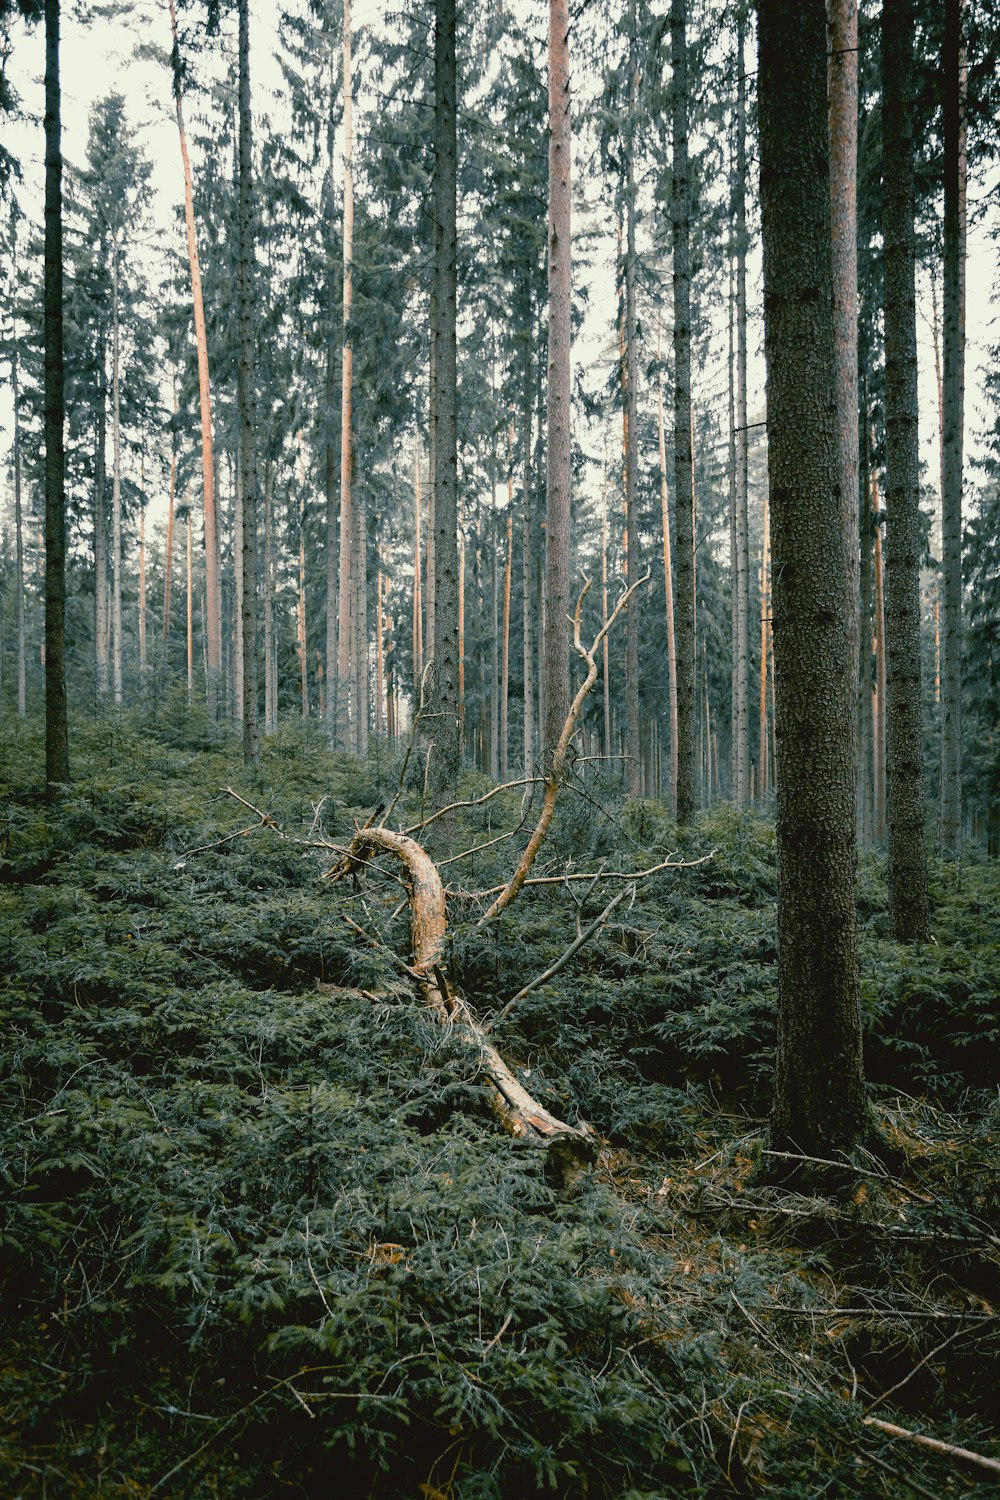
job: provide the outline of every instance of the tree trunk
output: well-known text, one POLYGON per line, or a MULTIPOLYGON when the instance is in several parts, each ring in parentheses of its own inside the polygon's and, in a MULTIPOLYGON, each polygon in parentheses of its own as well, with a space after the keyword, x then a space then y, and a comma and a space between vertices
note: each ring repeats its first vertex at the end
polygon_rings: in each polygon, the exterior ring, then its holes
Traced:
POLYGON ((962 0, 945 0, 943 65, 944 81, 944 227, 942 458, 943 649, 941 663, 941 845, 944 853, 959 854, 962 840, 962 741, 961 715, 962 555, 961 551, 963 462, 965 323, 966 158, 965 121, 965 80, 962 0))
POLYGON ((59 65, 59 0, 45 0, 46 57, 45 68, 44 382, 45 502, 45 671, 46 792, 51 801, 70 777, 65 662, 65 527, 63 294, 61 104, 59 65))
MULTIPOLYGON (((676 816, 676 797, 678 750, 677 727, 677 666, 675 640, 673 584, 665 441, 662 369, 660 364, 658 374, 657 393, 658 453, 659 461, 665 595, 665 619, 668 685, 668 705, 670 721, 670 800, 672 813, 676 816)), ((657 337, 657 357, 660 362, 660 327, 658 322, 657 337)))
POLYGON ((686 28, 686 0, 671 0, 670 22, 673 71, 672 100, 673 153, 671 183, 671 206, 674 290, 674 374, 676 574, 675 629, 677 693, 677 766, 676 797, 678 821, 685 826, 693 820, 695 809, 695 757, 696 725, 694 682, 695 629, 694 505, 691 416, 690 280, 688 145, 688 82, 686 28))
POLYGON ((147 651, 147 620, 146 616, 147 602, 146 551, 145 523, 146 509, 144 459, 144 454, 140 460, 140 499, 138 524, 139 564, 138 630, 140 686, 143 691, 148 668, 147 651))
POLYGON ((22 475, 20 429, 19 395, 18 336, 16 318, 13 322, 10 360, 12 390, 13 454, 15 516, 16 617, 17 625, 17 711, 20 718, 26 717, 26 639, 25 572, 22 502, 22 475))
MULTIPOLYGON (((605 455, 601 494, 601 615, 602 627, 606 627, 608 620, 608 508, 607 453, 605 444, 605 455)), ((610 761, 612 750, 612 740, 609 641, 606 633, 602 645, 602 680, 603 698, 602 713, 603 725, 602 750, 605 760, 610 761)))
POLYGON ((98 700, 103 701, 109 692, 111 683, 110 664, 110 591, 108 579, 107 503, 106 490, 106 448, 107 392, 105 336, 103 326, 98 333, 98 373, 94 471, 94 590, 95 672, 98 700))
POLYGON ((303 473, 303 486, 300 502, 298 520, 298 578, 296 634, 300 665, 300 707, 303 723, 309 719, 308 642, 306 602, 306 555, 305 532, 306 510, 305 479, 303 473))
POLYGON ((415 713, 420 704, 423 669, 422 588, 420 531, 421 527, 421 485, 419 436, 415 433, 414 444, 414 571, 412 625, 412 647, 414 674, 414 701, 415 713))
POLYGON ((120 397, 120 337, 118 248, 115 243, 112 247, 112 417, 113 470, 112 487, 112 668, 114 699, 117 707, 121 707, 123 699, 122 662, 123 653, 122 630, 122 595, 121 580, 122 558, 121 446, 120 397))
MULTIPOLYGON (((625 360, 624 371, 626 424, 625 466, 626 543, 626 576, 629 584, 640 576, 637 480, 637 453, 638 435, 637 404, 636 225, 634 150, 636 128, 638 67, 635 55, 636 37, 635 0, 631 0, 629 18, 629 100, 625 147, 626 207, 625 306, 625 360)), ((636 593, 630 602, 626 617, 626 731, 628 762, 628 795, 633 798, 640 797, 642 775, 639 666, 639 633, 640 597, 636 593)))
POLYGON ((873 739, 872 694, 873 674, 872 529, 870 500, 872 458, 868 427, 868 397, 866 381, 861 396, 859 443, 860 472, 859 476, 860 602, 858 733, 859 731, 857 832, 859 847, 869 849, 873 838, 873 739))
POLYGON ((274 573, 273 474, 271 460, 265 461, 264 494, 264 652, 265 674, 265 716, 264 735, 273 735, 277 729, 277 666, 274 624, 274 573))
POLYGON ((354 598, 352 604, 352 614, 354 637, 352 654, 355 672, 351 695, 355 706, 354 750, 362 759, 368 753, 369 711, 369 652, 367 594, 367 518, 365 504, 353 506, 355 530, 354 598))
POLYGON ((502 658, 500 674, 499 753, 499 778, 502 783, 508 779, 509 714, 510 625, 513 548, 513 475, 514 453, 514 423, 511 415, 508 431, 508 459, 507 508, 503 591, 502 646, 502 658))
POLYGON ((749 725, 750 721, 748 486, 747 373, 747 303, 746 270, 747 246, 746 201, 747 162, 746 145, 745 26, 741 11, 737 24, 737 85, 734 219, 736 272, 735 303, 736 359, 735 386, 735 497, 734 530, 735 550, 735 681, 733 734, 736 742, 734 800, 740 808, 749 802, 749 725))
POLYGON ((887 620, 887 745, 890 915, 894 937, 900 941, 925 941, 930 933, 924 822, 921 705, 919 572, 922 544, 920 525, 917 372, 915 309, 913 0, 885 0, 882 24, 883 137, 883 206, 887 520, 886 565, 889 581, 887 620))
POLYGON ((206 697, 210 721, 216 718, 221 665, 221 597, 219 573, 219 554, 211 416, 211 401, 207 339, 201 277, 194 216, 192 178, 182 107, 182 69, 178 42, 175 0, 169 0, 172 41, 171 53, 173 88, 183 170, 186 238, 193 300, 193 318, 197 353, 203 478, 206 585, 206 650, 207 654, 206 697))
POLYGON ((431 414, 434 454, 433 496, 434 514, 434 609, 433 700, 436 714, 431 778, 438 795, 453 787, 459 773, 461 724, 459 623, 460 589, 457 526, 457 266, 456 13, 455 0, 435 0, 434 57, 434 319, 432 326, 433 377, 431 414))
POLYGON ((531 447, 532 431, 531 352, 526 347, 522 420, 523 447, 522 498, 522 633, 523 643, 522 664, 523 686, 523 766, 525 775, 530 774, 534 759, 534 722, 533 715, 534 693, 533 671, 534 653, 532 619, 532 583, 534 568, 532 543, 533 525, 531 493, 532 485, 531 447))
POLYGON ((829 183, 830 142, 827 115, 827 46, 824 0, 762 0, 760 7, 760 137, 770 506, 774 553, 782 562, 772 582, 778 757, 779 979, 778 1051, 771 1128, 773 1147, 824 1157, 853 1150, 862 1139, 865 1118, 855 912, 855 735, 858 607, 854 559, 856 506, 843 490, 838 442, 839 411, 829 396, 837 387, 829 183))
MULTIPOLYGON (((171 595, 172 586, 177 467, 177 441, 176 426, 172 424, 170 440, 171 445, 168 493, 168 512, 165 562, 162 637, 165 645, 169 642, 170 630, 171 595)), ((176 420, 178 410, 178 399, 175 379, 173 390, 173 415, 176 420)))
POLYGON ((194 682, 193 583, 193 531, 191 505, 188 498, 186 521, 186 579, 187 585, 186 608, 187 681, 187 698, 189 709, 193 703, 194 682))
POLYGON ((874 538, 874 651, 875 673, 872 689, 873 744, 873 797, 874 839, 880 844, 885 836, 886 814, 886 659, 884 580, 882 526, 877 473, 873 466, 871 476, 871 507, 874 538))
POLYGON ((768 497, 765 492, 763 511, 763 531, 760 585, 761 606, 760 621, 760 655, 758 721, 758 763, 757 774, 758 802, 765 803, 770 785, 768 743, 768 619, 770 607, 769 592, 770 570, 770 527, 768 497))
POLYGON ((255 370, 255 334, 253 316, 253 271, 254 251, 249 54, 249 0, 239 0, 239 183, 238 206, 239 246, 239 353, 237 398, 240 423, 240 459, 243 501, 242 575, 243 579, 242 628, 244 682, 243 746, 244 764, 256 767, 261 759, 258 711, 257 610, 257 472, 254 421, 256 413, 255 370))
POLYGON ((351 325, 353 298, 353 227, 354 223, 352 22, 350 0, 344 0, 343 15, 344 184, 343 195, 343 320, 341 402, 339 612, 338 617, 338 687, 345 711, 337 711, 341 745, 356 749, 360 711, 356 698, 356 665, 353 649, 356 631, 353 611, 357 584, 356 567, 362 565, 355 560, 353 542, 357 530, 353 511, 352 478, 353 443, 352 434, 353 332, 351 325))
POLYGON ((331 749, 337 744, 339 736, 338 672, 339 668, 338 621, 338 521, 337 458, 333 435, 333 422, 336 354, 335 321, 336 314, 335 245, 333 206, 336 200, 334 177, 334 129, 333 112, 335 53, 331 47, 329 63, 330 78, 326 144, 328 191, 326 230, 327 270, 326 306, 327 328, 324 388, 326 427, 324 450, 326 595, 325 606, 325 693, 323 715, 327 744, 331 749))
POLYGON ((380 737, 385 733, 385 683, 383 573, 380 566, 377 571, 376 584, 376 680, 375 703, 375 734, 380 737))
POLYGON ((544 655, 541 751, 546 768, 550 765, 569 708, 569 573, 571 506, 571 190, 570 25, 568 0, 550 0, 548 44, 549 157, 548 250, 548 434, 547 453, 545 585, 543 607, 544 655))

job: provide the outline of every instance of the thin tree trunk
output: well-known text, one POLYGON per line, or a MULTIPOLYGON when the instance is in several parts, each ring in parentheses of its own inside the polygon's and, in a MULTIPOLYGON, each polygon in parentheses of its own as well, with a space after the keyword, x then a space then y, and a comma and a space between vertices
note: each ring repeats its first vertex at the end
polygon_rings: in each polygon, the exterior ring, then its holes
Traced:
POLYGON ((533 525, 531 495, 532 483, 531 448, 532 436, 531 351, 525 349, 524 391, 522 417, 523 441, 522 504, 522 630, 523 646, 522 663, 523 685, 523 766, 525 774, 529 774, 534 761, 534 737, 533 706, 534 696, 533 673, 534 651, 532 621, 532 588, 533 570, 532 539, 533 525))
POLYGON ((102 701, 108 696, 111 684, 110 661, 110 591, 108 577, 106 466, 107 387, 105 334, 103 326, 98 333, 98 375, 94 470, 94 590, 95 675, 98 700, 102 701))
POLYGON ((138 536, 139 548, 138 636, 140 681, 143 686, 148 669, 147 650, 147 593, 145 527, 146 506, 145 485, 144 454, 140 460, 140 495, 138 536))
POLYGON ((769 556, 769 514, 768 497, 765 492, 763 512, 763 545, 761 565, 761 587, 759 702, 758 725, 758 768, 757 781, 759 802, 765 803, 769 790, 767 690, 768 692, 768 631, 770 563, 769 556))
POLYGON ((300 700, 301 716, 304 722, 308 720, 309 714, 308 644, 306 601, 306 556, 305 533, 306 509, 305 482, 303 473, 303 488, 301 494, 298 521, 298 535, 299 539, 298 554, 297 629, 297 642, 300 664, 300 700))
POLYGON ((194 686, 193 575, 193 531, 191 505, 188 497, 186 520, 186 576, 187 586, 186 609, 187 677, 187 696, 189 709, 193 703, 194 686))
POLYGON ((355 675, 352 694, 356 712, 354 747, 357 754, 363 758, 368 752, 369 718, 369 651, 367 595, 367 521, 366 506, 354 504, 355 541, 356 559, 354 569, 354 596, 352 612, 354 634, 353 657, 355 675))
POLYGON ((206 650, 207 654, 206 697, 210 721, 214 721, 218 708, 218 692, 221 667, 221 598, 219 568, 219 552, 211 416, 211 400, 206 327, 194 214, 192 178, 182 107, 182 70, 178 41, 175 0, 168 0, 171 25, 173 88, 183 170, 186 238, 193 300, 193 317, 197 355, 203 479, 206 583, 206 650))
POLYGON ((859 593, 860 601, 858 730, 859 734, 858 775, 858 807, 857 830, 859 847, 869 849, 873 836, 873 800, 874 796, 872 695, 873 671, 872 527, 870 505, 872 454, 869 440, 867 384, 865 380, 861 395, 859 441, 860 474, 859 479, 859 522, 860 554, 859 593))
POLYGON ((112 431, 113 459, 112 500, 112 670, 115 705, 121 707, 123 699, 122 589, 121 584, 122 550, 121 453, 120 392, 120 343, 118 246, 112 245, 112 431))
POLYGON ((239 0, 239 353, 237 398, 240 420, 240 457, 243 497, 243 530, 242 569, 243 577, 242 630, 244 669, 243 763, 254 767, 260 762, 260 740, 258 714, 257 609, 257 471, 254 423, 256 410, 255 373, 255 334, 253 318, 253 265, 254 253, 249 52, 249 0, 239 0))
POLYGON ((602 646, 603 730, 602 749, 605 760, 610 761, 612 750, 612 740, 609 644, 606 631, 608 619, 608 510, 607 453, 605 444, 605 458, 601 494, 601 620, 605 633, 602 646))
POLYGON ((885 0, 882 19, 884 316, 885 336, 888 609, 886 622, 888 657, 887 745, 890 917, 894 936, 900 941, 925 941, 930 933, 924 819, 921 706, 919 569, 922 547, 920 526, 914 222, 914 10, 912 0, 885 0))
POLYGON ((657 356, 659 368, 657 386, 658 453, 659 459, 662 533, 665 592, 665 617, 668 683, 668 703, 670 723, 670 800, 672 813, 676 816, 676 800, 678 749, 677 726, 677 668, 674 617, 674 601, 665 442, 662 367, 659 363, 661 351, 661 329, 658 321, 657 336, 657 356))
POLYGON ((507 507, 503 593, 502 642, 502 659, 500 671, 499 738, 499 762, 498 771, 500 782, 506 782, 508 775, 509 707, 510 628, 513 549, 513 474, 514 452, 514 423, 511 415, 508 430, 508 458, 507 507))
MULTIPOLYGON (((625 464, 626 548, 626 576, 629 584, 640 576, 637 480, 637 386, 638 382, 636 292, 636 223, 634 149, 636 125, 638 66, 635 54, 636 38, 635 0, 631 0, 629 15, 629 99, 625 146, 626 208, 625 306, 625 356, 624 369, 626 428, 625 464)), ((626 731, 628 762, 628 795, 633 798, 640 796, 642 775, 639 664, 639 632, 640 598, 638 593, 629 601, 626 617, 626 731)))
MULTIPOLYGON (((171 425, 171 444, 168 495, 168 510, 164 586, 162 637, 165 644, 169 642, 170 630, 171 596, 173 572, 174 529, 175 517, 177 468, 177 442, 176 427, 171 425)), ((178 409, 176 379, 173 386, 173 414, 176 419, 178 409)))
POLYGON ((677 820, 684 826, 692 821, 695 810, 695 751, 696 723, 694 681, 695 639, 694 508, 691 415, 690 276, 688 149, 688 82, 686 28, 686 0, 671 0, 670 22, 673 71, 672 98, 673 157, 671 183, 671 204, 674 292, 674 376, 676 581, 675 626, 677 693, 677 820))
POLYGON ((385 663, 384 650, 383 573, 380 566, 377 571, 376 588, 376 684, 375 707, 375 732, 380 738, 385 731, 385 663))
POLYGON ((773 580, 778 766, 778 1041, 771 1132, 773 1148, 828 1158, 854 1150, 862 1141, 865 1123, 854 884, 855 870, 856 687, 858 615, 854 492, 844 493, 839 434, 837 355, 829 182, 830 138, 827 111, 827 38, 824 0, 760 0, 759 101, 770 507, 774 554, 781 561, 773 580))
POLYGON ((70 778, 65 660, 65 528, 63 291, 61 105, 59 66, 59 0, 45 0, 46 55, 45 68, 45 225, 44 248, 44 429, 45 455, 45 661, 46 789, 50 801, 70 778))
POLYGON ((341 386, 340 545, 338 639, 339 643, 338 684, 341 696, 346 696, 344 720, 340 735, 342 744, 357 749, 361 709, 356 697, 356 663, 353 650, 356 632, 353 610, 357 584, 356 571, 364 562, 355 560, 352 542, 356 534, 352 489, 352 429, 353 331, 351 325, 353 298, 353 229, 354 225, 352 24, 350 0, 344 0, 342 53, 344 117, 343 262, 343 326, 341 386))
POLYGON ((942 456, 942 528, 943 642, 941 684, 941 847, 946 853, 958 854, 962 839, 962 735, 961 712, 962 564, 961 543, 962 521, 965 329, 966 178, 965 79, 962 0, 944 0, 944 237, 942 456))
POLYGON ((873 733, 873 775, 874 837, 877 844, 885 838, 886 810, 886 651, 883 546, 882 541, 882 517, 880 505, 877 473, 873 465, 871 476, 871 503, 874 538, 874 639, 875 673, 872 695, 873 733))
POLYGON ((233 709, 232 716, 235 723, 242 726, 244 714, 244 659, 242 629, 243 607, 243 549, 244 527, 242 466, 240 458, 240 443, 237 437, 235 463, 230 459, 230 472, 232 479, 233 505, 233 566, 235 628, 233 632, 232 650, 233 662, 233 709))
POLYGON ((415 710, 420 701, 423 670, 423 615, 420 531, 421 527, 421 482, 419 437, 415 433, 414 446, 414 571, 412 625, 412 643, 414 674, 414 696, 415 710))
POLYGON ((265 462, 264 491, 264 650, 265 676, 265 716, 264 735, 273 735, 277 729, 277 666, 274 624, 274 552, 273 521, 273 471, 271 462, 269 458, 265 462))
POLYGON ((458 702, 457 706, 459 726, 459 754, 464 753, 465 747, 465 630, 466 542, 464 528, 464 516, 459 502, 457 519, 458 563, 458 702))
POLYGON ((26 717, 26 637, 25 572, 22 497, 22 477, 19 398, 18 332, 16 319, 14 319, 10 358, 13 408, 13 453, 15 520, 16 610, 17 630, 17 711, 20 718, 26 717))
POLYGON ((541 747, 545 767, 549 767, 569 709, 569 587, 571 468, 571 200, 570 25, 568 0, 550 0, 548 44, 549 155, 548 254, 548 417, 546 515, 546 555, 543 624, 544 637, 543 708, 541 747))
POLYGON ((436 713, 432 778, 439 796, 455 785, 461 759, 461 668, 459 624, 461 584, 458 546, 457 447, 457 149, 456 126, 457 89, 455 0, 435 0, 434 96, 435 100, 433 193, 434 207, 434 321, 432 326, 433 378, 431 413, 434 455, 433 497, 434 515, 434 598, 433 699, 436 713))
POLYGON ((746 200, 747 163, 746 146, 745 25, 741 10, 737 23, 737 100, 736 107, 735 210, 736 291, 735 304, 736 354, 735 404, 735 505, 734 524, 735 556, 735 671, 734 726, 737 774, 733 792, 736 805, 742 807, 749 802, 749 727, 750 723, 748 482, 747 377, 747 302, 746 269, 747 247, 746 200))
POLYGON ((323 714, 327 743, 332 748, 339 739, 339 715, 338 574, 340 561, 337 548, 338 531, 337 457, 333 436, 333 422, 336 355, 335 322, 336 314, 335 249, 333 206, 336 200, 334 176, 334 129, 333 112, 335 52, 331 47, 329 63, 329 101, 326 144, 328 187, 328 206, 326 226, 327 270, 327 330, 324 387, 326 423, 324 475, 325 485, 325 553, 326 575, 325 626, 325 696, 323 714))

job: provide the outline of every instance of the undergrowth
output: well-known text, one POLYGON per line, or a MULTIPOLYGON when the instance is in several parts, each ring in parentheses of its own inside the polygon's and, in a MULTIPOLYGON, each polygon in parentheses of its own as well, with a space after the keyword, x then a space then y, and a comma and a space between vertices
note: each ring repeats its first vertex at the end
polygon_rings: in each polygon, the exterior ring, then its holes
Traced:
MULTIPOLYGON (((201 742, 203 731, 110 718, 76 733, 76 781, 55 808, 39 796, 40 741, 20 728, 0 745, 0 971, 3 975, 0 1435, 0 1491, 24 1497, 267 1497, 341 1494, 482 1500, 542 1493, 586 1497, 983 1495, 995 1492, 985 1472, 894 1439, 863 1421, 870 1414, 988 1456, 1000 1454, 994 1407, 1000 1196, 997 1186, 997 872, 985 864, 941 869, 935 893, 935 944, 904 950, 886 935, 884 869, 875 855, 859 871, 863 1006, 873 1107, 894 1156, 894 1176, 877 1160, 836 1203, 757 1186, 774 1043, 776 890, 773 827, 752 815, 709 814, 682 844, 662 805, 618 803, 595 781, 567 787, 536 875, 714 857, 643 881, 567 966, 513 1007, 494 1039, 538 1099, 569 1121, 588 1120, 604 1144, 598 1166, 573 1197, 563 1196, 539 1155, 499 1134, 471 1054, 423 1012, 394 956, 408 956, 405 893, 394 871, 374 867, 355 887, 323 882, 335 845, 395 789, 400 759, 381 744, 363 765, 291 730, 267 745, 260 777, 248 781, 231 746, 201 742), (227 787, 274 820, 268 828, 227 787)), ((488 930, 475 928, 488 890, 504 879, 533 819, 519 789, 434 825, 439 861, 517 829, 513 837, 450 864, 451 976, 484 1019, 556 960, 609 899, 604 881, 531 888, 488 930)), ((392 821, 421 821, 417 776, 392 821)), ((481 796, 488 784, 469 775, 460 795, 481 796)))

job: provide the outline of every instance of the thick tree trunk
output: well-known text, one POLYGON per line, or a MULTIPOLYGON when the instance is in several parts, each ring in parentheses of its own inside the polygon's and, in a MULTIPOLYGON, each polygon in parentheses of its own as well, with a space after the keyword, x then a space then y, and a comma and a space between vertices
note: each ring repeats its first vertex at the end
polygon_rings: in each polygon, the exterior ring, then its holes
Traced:
POLYGON ((570 26, 568 0, 550 0, 548 44, 549 157, 548 252, 548 415, 545 588, 543 605, 544 657, 541 747, 544 765, 550 766, 569 706, 569 572, 571 508, 571 189, 570 26))
POLYGON ((883 201, 887 528, 886 567, 888 575, 887 646, 887 746, 890 916, 894 935, 900 941, 925 941, 930 933, 924 819, 921 707, 919 572, 922 544, 920 524, 917 371, 915 312, 914 162, 914 10, 912 0, 885 0, 882 24, 883 133, 883 201))
POLYGON ((674 380, 676 577, 675 622, 678 752, 676 790, 677 818, 683 826, 691 823, 696 809, 695 782, 696 717, 694 683, 695 637, 694 508, 691 418, 690 279, 688 146, 688 79, 686 29, 686 0, 671 0, 670 22, 673 71, 672 100, 673 152, 671 182, 671 206, 674 290, 674 380))
POLYGON ((211 399, 207 341, 201 275, 194 216, 192 177, 182 106, 182 70, 178 42, 175 0, 169 0, 172 41, 172 66, 173 88, 183 170, 186 238, 193 300, 193 316, 197 356, 203 480, 206 587, 206 651, 207 655, 206 696, 210 720, 216 718, 221 667, 221 595, 219 573, 219 553, 211 415, 211 399))
POLYGON ((827 46, 824 0, 762 0, 760 7, 760 135, 770 504, 774 554, 782 561, 773 581, 778 760, 779 968, 778 1052, 771 1128, 774 1147, 824 1157, 850 1152, 862 1140, 865 1116, 855 914, 855 736, 858 606, 856 591, 856 504, 842 490, 838 441, 837 378, 828 168, 830 149, 827 114, 827 46))
POLYGON ((962 837, 962 732, 961 724, 962 608, 962 509, 964 401, 966 187, 965 86, 962 0, 944 0, 944 236, 942 455, 943 648, 941 665, 941 847, 947 853, 960 853, 962 837))
POLYGON ((352 440, 353 332, 351 325, 353 301, 353 229, 354 225, 352 24, 350 0, 344 0, 343 15, 344 186, 343 191, 343 320, 341 400, 339 611, 338 618, 338 686, 342 707, 336 714, 342 746, 357 749, 360 709, 356 696, 356 662, 354 652, 356 625, 354 614, 357 586, 357 568, 364 564, 354 556, 354 541, 357 529, 354 513, 352 482, 353 445, 352 440))
POLYGON ((457 89, 455 0, 436 0, 434 77, 435 103, 433 196, 434 200, 434 321, 432 326, 433 374, 431 424, 433 435, 434 587, 433 701, 436 714, 431 779, 439 796, 455 785, 461 760, 461 703, 459 625, 460 597, 457 496, 457 149, 456 126, 457 89))
POLYGON ((61 100, 59 66, 59 0, 45 0, 45 177, 44 296, 45 589, 45 663, 46 792, 53 800, 70 777, 65 660, 65 525, 63 295, 61 100))
POLYGON ((261 757, 258 711, 257 611, 257 477, 255 422, 256 408, 255 369, 255 336, 253 306, 253 268, 254 252, 249 54, 249 0, 239 0, 239 183, 238 206, 239 244, 239 353, 237 398, 240 422, 240 461, 243 501, 242 579, 243 583, 242 624, 244 689, 243 698, 243 752, 245 765, 258 765, 261 757))

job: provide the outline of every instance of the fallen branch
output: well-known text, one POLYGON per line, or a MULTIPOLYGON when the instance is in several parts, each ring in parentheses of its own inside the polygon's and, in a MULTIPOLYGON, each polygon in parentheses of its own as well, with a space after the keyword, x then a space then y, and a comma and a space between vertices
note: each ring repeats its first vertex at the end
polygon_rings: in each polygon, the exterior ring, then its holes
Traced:
POLYGON ((425 819, 403 830, 408 835, 413 835, 424 830, 440 818, 451 812, 478 807, 484 804, 503 792, 520 787, 530 786, 541 782, 541 777, 528 777, 498 785, 480 797, 471 800, 454 802, 436 811, 425 819))
POLYGON ((482 1030, 487 1033, 508 1016, 518 1002, 559 973, 589 939, 605 922, 617 905, 629 894, 635 896, 635 886, 619 891, 585 930, 579 933, 562 955, 542 973, 519 990, 492 1020, 483 1025, 482 1030))
POLYGON ((402 966, 416 984, 422 998, 439 1022, 451 1026, 457 1036, 474 1051, 481 1069, 492 1087, 494 1111, 510 1134, 529 1143, 549 1147, 567 1185, 596 1155, 594 1138, 585 1127, 573 1127, 554 1116, 525 1089, 487 1038, 484 1029, 461 997, 450 987, 444 972, 446 925, 445 894, 437 867, 420 845, 408 835, 369 825, 357 831, 343 858, 326 873, 328 879, 342 879, 372 853, 389 852, 404 864, 410 883, 412 964, 402 966))
POLYGON ((480 928, 499 915, 514 899, 526 881, 540 846, 552 822, 557 794, 564 773, 567 755, 583 705, 597 678, 596 653, 611 627, 634 593, 650 579, 649 573, 624 590, 607 622, 603 624, 589 649, 582 644, 581 635, 582 605, 591 585, 589 577, 585 582, 578 599, 573 619, 574 647, 586 663, 587 672, 574 697, 552 756, 552 761, 546 776, 543 802, 538 821, 515 872, 477 924, 480 928))
POLYGON ((868 1416, 863 1419, 864 1425, 872 1427, 890 1436, 905 1440, 943 1455, 960 1459, 994 1474, 1000 1475, 1000 1461, 988 1457, 959 1446, 946 1443, 938 1439, 926 1436, 874 1417, 868 1416))
MULTIPOLYGON (((585 872, 565 872, 559 875, 533 877, 527 878, 521 883, 523 887, 563 885, 569 882, 589 881, 593 884, 605 880, 618 880, 634 883, 666 870, 694 868, 711 860, 715 854, 714 850, 705 855, 691 861, 679 861, 669 858, 647 869, 636 871, 601 870, 585 872)), ((485 899, 507 889, 506 884, 472 892, 465 892, 449 889, 448 894, 456 896, 460 899, 485 899)), ((490 916, 488 912, 483 922, 490 916)))

